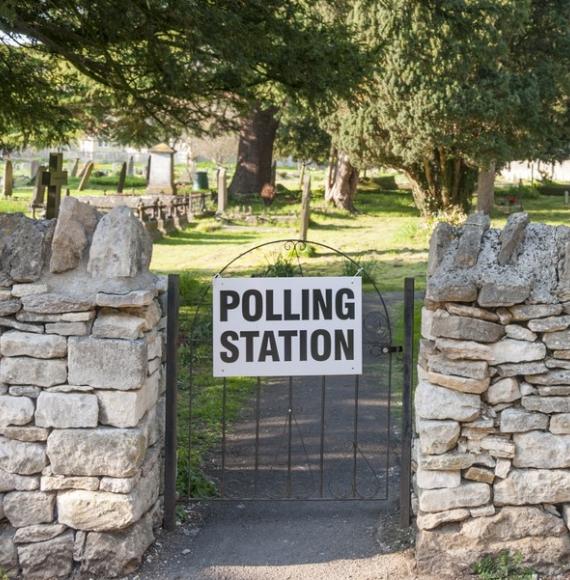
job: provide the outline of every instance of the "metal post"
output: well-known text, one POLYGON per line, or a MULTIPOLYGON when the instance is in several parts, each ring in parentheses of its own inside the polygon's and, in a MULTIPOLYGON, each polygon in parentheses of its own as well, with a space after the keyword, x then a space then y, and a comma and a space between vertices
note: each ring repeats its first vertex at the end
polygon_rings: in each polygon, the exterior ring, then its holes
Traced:
POLYGON ((171 532, 176 526, 176 509, 177 437, 176 394, 177 372, 178 319, 179 303, 179 275, 168 275, 167 329, 166 389, 165 449, 164 513, 164 527, 171 532))
POLYGON ((413 362, 414 310, 414 278, 406 278, 404 288, 404 340, 403 395, 402 430, 402 444, 400 478, 400 527, 405 528, 410 527, 411 515, 411 456, 412 434, 412 396, 413 362))

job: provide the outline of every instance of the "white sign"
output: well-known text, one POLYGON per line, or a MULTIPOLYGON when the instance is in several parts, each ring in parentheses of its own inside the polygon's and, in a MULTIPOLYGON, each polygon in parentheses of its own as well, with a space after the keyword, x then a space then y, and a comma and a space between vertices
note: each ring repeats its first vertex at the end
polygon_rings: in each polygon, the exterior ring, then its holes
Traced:
POLYGON ((251 278, 214 278, 213 286, 213 376, 357 375, 362 373, 362 300, 361 277, 251 278))

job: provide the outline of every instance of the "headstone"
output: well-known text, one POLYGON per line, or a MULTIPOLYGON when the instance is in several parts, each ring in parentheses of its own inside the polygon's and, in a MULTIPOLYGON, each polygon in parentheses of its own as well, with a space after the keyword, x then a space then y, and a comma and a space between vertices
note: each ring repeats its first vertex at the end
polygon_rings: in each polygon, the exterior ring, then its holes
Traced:
POLYGON ((43 183, 47 188, 46 219, 56 218, 58 214, 61 196, 61 187, 67 184, 67 172, 63 170, 63 153, 50 153, 49 160, 49 170, 43 173, 43 183))
POLYGON ((70 176, 74 178, 78 176, 77 175, 79 167, 79 158, 76 158, 73 165, 71 169, 70 176))
POLYGON ((217 180, 218 206, 218 213, 223 213, 227 210, 228 198, 228 194, 226 177, 227 171, 223 166, 218 169, 217 180))
POLYGON ((309 174, 305 178, 303 186, 302 202, 301 213, 301 219, 299 237, 300 240, 305 241, 307 240, 307 235, 309 226, 310 218, 310 209, 311 187, 311 178, 309 174))
POLYGON ((121 169, 119 175, 119 180, 117 188, 117 193, 123 193, 126 178, 127 170, 127 164, 128 163, 124 162, 121 167, 121 169))
POLYGON ((151 167, 151 157, 149 154, 147 161, 145 172, 145 179, 147 186, 149 183, 151 167))
POLYGON ((133 176, 134 174, 134 157, 132 156, 130 156, 128 161, 127 170, 127 175, 129 176, 133 176))
POLYGON ((33 159, 30 163, 30 172, 29 176, 31 180, 35 180, 38 170, 40 166, 39 161, 33 159))
POLYGON ((87 186, 91 176, 91 174, 94 168, 94 163, 92 162, 88 162, 84 170, 78 189, 78 191, 83 191, 86 187, 87 186))
POLYGON ((276 183, 277 167, 277 163, 275 160, 272 164, 271 177, 271 184, 275 189, 276 183))
POLYGON ((88 161, 84 163, 79 171, 78 170, 77 176, 78 178, 82 178, 85 173, 86 170, 90 163, 89 161, 88 161))
POLYGON ((174 181, 174 158, 175 150, 166 144, 160 144, 151 149, 149 178, 147 184, 147 194, 164 194, 171 195, 176 194, 176 187, 174 181))
POLYGON ((7 159, 4 163, 3 184, 3 193, 4 197, 11 197, 13 190, 13 165, 11 160, 7 159))
POLYGON ((44 178, 44 174, 46 170, 45 166, 40 165, 37 170, 35 180, 34 196, 32 202, 32 212, 35 219, 35 210, 43 208, 44 204, 45 189, 44 178))

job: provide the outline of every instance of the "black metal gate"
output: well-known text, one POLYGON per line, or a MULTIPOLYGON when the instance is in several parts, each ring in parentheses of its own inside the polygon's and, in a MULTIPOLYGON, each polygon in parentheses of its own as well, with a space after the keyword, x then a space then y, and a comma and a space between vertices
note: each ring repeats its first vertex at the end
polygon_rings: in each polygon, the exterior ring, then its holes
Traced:
POLYGON ((178 497, 194 500, 224 500, 257 501, 294 500, 375 501, 388 499, 396 477, 402 500, 401 510, 403 521, 409 519, 411 416, 410 394, 412 357, 413 279, 407 279, 404 296, 402 344, 395 344, 390 315, 390 304, 385 301, 370 273, 346 254, 321 243, 291 240, 264 243, 241 254, 219 271, 218 276, 297 276, 329 274, 329 260, 340 257, 342 261, 341 275, 363 276, 363 373, 359 376, 213 378, 212 373, 212 313, 211 286, 205 289, 189 313, 180 315, 182 330, 179 342, 184 350, 176 397, 178 408, 178 497), (311 255, 318 248, 318 256, 311 255))

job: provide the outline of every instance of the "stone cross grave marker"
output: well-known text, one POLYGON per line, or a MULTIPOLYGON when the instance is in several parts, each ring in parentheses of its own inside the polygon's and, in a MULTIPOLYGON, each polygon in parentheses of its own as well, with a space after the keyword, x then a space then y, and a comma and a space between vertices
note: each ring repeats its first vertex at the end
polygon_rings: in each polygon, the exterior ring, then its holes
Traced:
POLYGON ((175 150, 168 145, 163 143, 153 147, 150 151, 150 167, 147 185, 147 194, 162 194, 171 195, 176 194, 176 187, 174 181, 174 158, 175 150))
POLYGON ((61 190, 62 186, 67 184, 67 171, 63 171, 63 153, 50 153, 49 158, 49 170, 42 173, 42 180, 47 189, 46 219, 56 218, 59 211, 61 196, 61 190))
POLYGON ((77 177, 79 166, 79 162, 80 162, 79 158, 75 158, 75 160, 72 167, 70 172, 70 176, 74 178, 77 177))
POLYGON ((130 156, 128 161, 127 170, 127 175, 129 176, 133 176, 134 174, 134 157, 132 156, 130 156))
POLYGON ((86 166, 83 173, 78 189, 78 191, 83 191, 87 186, 91 176, 91 174, 94 168, 94 164, 91 160, 86 166))
POLYGON ((228 198, 227 180, 226 179, 227 171, 225 167, 221 167, 218 169, 217 182, 218 204, 218 213, 223 213, 227 210, 228 198))
POLYGON ((299 240, 306 241, 307 239, 307 235, 309 226, 310 218, 310 209, 311 187, 311 176, 307 175, 304 180, 302 197, 301 216, 299 236, 299 240))
POLYGON ((3 193, 4 197, 8 197, 12 196, 13 188, 13 165, 11 160, 7 159, 4 163, 3 184, 3 193))
POLYGON ((117 189, 117 193, 123 193, 127 172, 127 162, 123 162, 121 166, 121 169, 119 175, 119 179, 117 189))

